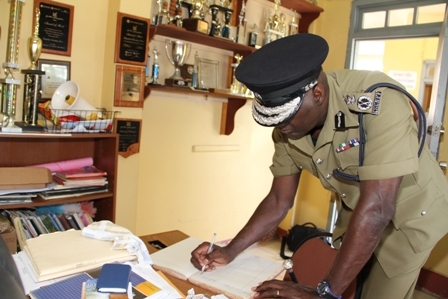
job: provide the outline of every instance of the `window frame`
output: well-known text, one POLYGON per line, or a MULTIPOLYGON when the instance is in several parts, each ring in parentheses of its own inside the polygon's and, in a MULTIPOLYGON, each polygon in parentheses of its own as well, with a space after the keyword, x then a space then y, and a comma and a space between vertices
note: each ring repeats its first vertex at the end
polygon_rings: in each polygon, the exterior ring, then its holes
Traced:
POLYGON ((418 7, 445 3, 447 10, 448 4, 446 0, 359 0, 354 0, 352 4, 351 19, 346 55, 345 68, 350 70, 353 66, 354 59, 352 56, 354 52, 356 41, 361 40, 389 39, 423 37, 435 37, 439 36, 443 22, 439 22, 423 24, 416 24, 417 12, 418 7), (390 10, 402 9, 405 8, 414 8, 413 25, 387 27, 387 22, 390 10), (373 12, 386 11, 385 22, 385 26, 380 28, 362 29, 362 18, 364 13, 373 12))

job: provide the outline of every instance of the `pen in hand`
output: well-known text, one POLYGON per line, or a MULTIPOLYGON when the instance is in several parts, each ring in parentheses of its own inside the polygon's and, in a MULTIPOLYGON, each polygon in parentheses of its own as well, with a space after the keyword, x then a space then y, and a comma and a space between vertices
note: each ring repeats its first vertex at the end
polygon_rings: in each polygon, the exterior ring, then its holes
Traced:
MULTIPOLYGON (((209 254, 212 250, 213 245, 215 240, 216 234, 217 233, 214 233, 210 244, 208 249, 207 254, 209 254)), ((202 275, 205 269, 206 265, 204 264, 202 267, 201 271, 201 275, 202 275)))

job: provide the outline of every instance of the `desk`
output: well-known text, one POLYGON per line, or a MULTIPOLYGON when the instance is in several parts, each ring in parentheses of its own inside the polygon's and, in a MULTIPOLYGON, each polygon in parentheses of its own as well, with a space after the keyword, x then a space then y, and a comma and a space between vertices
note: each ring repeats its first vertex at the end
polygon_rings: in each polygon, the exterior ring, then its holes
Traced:
MULTIPOLYGON (((150 242, 155 241, 159 241, 165 245, 168 246, 172 245, 188 237, 186 234, 178 230, 174 230, 161 233, 154 234, 142 236, 138 237, 143 240, 150 254, 158 251, 159 249, 151 245, 150 242)), ((190 282, 182 280, 164 273, 180 291, 186 295, 188 290, 194 288, 196 294, 203 294, 210 298, 213 294, 207 290, 192 284, 190 282)))

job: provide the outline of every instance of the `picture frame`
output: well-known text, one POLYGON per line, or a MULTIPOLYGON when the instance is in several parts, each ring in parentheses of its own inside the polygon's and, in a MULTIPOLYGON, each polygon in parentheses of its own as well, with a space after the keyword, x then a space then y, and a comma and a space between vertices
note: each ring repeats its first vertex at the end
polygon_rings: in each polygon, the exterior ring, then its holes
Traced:
POLYGON ((117 21, 115 45, 115 51, 114 62, 117 63, 128 64, 140 66, 146 66, 147 62, 148 48, 150 27, 151 21, 148 19, 119 12, 117 14, 117 21))
POLYGON ((70 61, 53 60, 45 59, 38 59, 37 63, 38 70, 45 71, 45 73, 41 78, 40 88, 41 92, 41 101, 50 100, 58 87, 63 83, 70 80, 71 65, 70 61))
POLYGON ((218 74, 219 62, 215 60, 206 59, 202 58, 198 58, 198 84, 200 89, 214 89, 218 88, 218 74))
POLYGON ((145 68, 141 67, 128 66, 122 65, 117 65, 116 68, 115 81, 115 85, 114 106, 121 107, 137 107, 142 108, 143 106, 144 95, 145 73, 145 68))
POLYGON ((134 154, 139 153, 140 147, 141 134, 142 126, 142 119, 115 118, 113 127, 115 133, 119 134, 118 154, 123 157, 126 158, 134 154))
POLYGON ((73 29, 74 11, 74 6, 50 0, 34 0, 34 14, 38 7, 40 14, 39 18, 33 18, 33 33, 37 25, 38 25, 38 34, 42 41, 42 53, 46 53, 67 56, 71 56, 72 33, 73 29), (39 24, 36 23, 37 19, 39 24))

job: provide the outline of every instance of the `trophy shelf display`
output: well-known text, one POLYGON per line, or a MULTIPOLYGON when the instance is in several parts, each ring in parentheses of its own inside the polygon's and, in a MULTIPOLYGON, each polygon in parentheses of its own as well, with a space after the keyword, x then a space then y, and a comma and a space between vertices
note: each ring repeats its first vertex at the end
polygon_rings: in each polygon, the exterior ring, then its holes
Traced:
MULTIPOLYGON (((209 36, 202 33, 191 31, 171 25, 157 25, 150 28, 150 42, 155 35, 168 37, 221 49, 231 51, 235 54, 237 53, 245 57, 257 50, 253 47, 241 44, 226 39, 209 36)), ((203 91, 191 90, 191 93, 217 96, 227 98, 228 102, 222 104, 222 109, 220 135, 229 135, 233 132, 234 126, 234 118, 237 111, 244 106, 248 98, 214 90, 203 91)), ((324 10, 320 7, 306 0, 281 0, 281 6, 295 11, 300 14, 299 25, 299 33, 307 33, 312 22, 317 19, 324 10)), ((151 89, 172 92, 178 92, 178 89, 164 86, 145 86, 144 98, 150 95, 151 89)), ((239 12, 242 6, 243 0, 232 0, 232 7, 233 11, 239 12)), ((237 25, 237 14, 235 13, 231 18, 230 25, 237 25)), ((171 4, 170 7, 174 7, 177 0, 170 0, 171 4)), ((180 91, 185 93, 185 88, 180 91)), ((266 0, 272 2, 276 2, 273 0, 266 0)))

